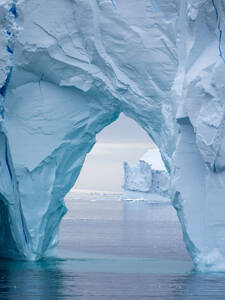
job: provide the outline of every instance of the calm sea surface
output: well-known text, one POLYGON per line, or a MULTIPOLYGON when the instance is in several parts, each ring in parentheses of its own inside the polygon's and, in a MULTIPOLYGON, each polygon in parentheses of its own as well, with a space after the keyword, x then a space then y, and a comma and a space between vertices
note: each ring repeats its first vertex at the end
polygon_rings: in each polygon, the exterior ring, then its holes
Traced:
POLYGON ((183 244, 180 227, 174 209, 169 205, 152 204, 145 202, 122 202, 118 200, 118 195, 78 194, 72 194, 68 195, 67 204, 69 211, 63 221, 60 232, 60 243, 57 257, 50 258, 36 263, 0 261, 0 299, 13 299, 24 300, 41 299, 45 300, 52 299, 113 300, 166 299, 225 299, 225 274, 200 274, 193 271, 193 265, 183 244))

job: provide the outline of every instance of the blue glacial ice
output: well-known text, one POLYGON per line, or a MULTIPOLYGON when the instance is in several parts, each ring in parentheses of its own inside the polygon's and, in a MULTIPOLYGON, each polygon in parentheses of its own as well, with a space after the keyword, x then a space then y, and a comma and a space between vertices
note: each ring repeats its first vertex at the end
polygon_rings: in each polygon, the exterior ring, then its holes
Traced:
POLYGON ((225 129, 224 81, 225 75, 224 52, 225 8, 222 0, 174 0, 168 1, 122 0, 118 1, 104 0, 85 1, 81 0, 0 0, 0 7, 0 141, 1 145, 0 158, 0 231, 0 255, 16 259, 38 260, 49 253, 57 246, 60 220, 66 212, 64 197, 75 183, 87 154, 94 145, 96 134, 118 118, 121 111, 134 120, 148 133, 160 150, 161 155, 171 179, 170 195, 182 227, 184 241, 197 269, 203 271, 225 271, 225 129))

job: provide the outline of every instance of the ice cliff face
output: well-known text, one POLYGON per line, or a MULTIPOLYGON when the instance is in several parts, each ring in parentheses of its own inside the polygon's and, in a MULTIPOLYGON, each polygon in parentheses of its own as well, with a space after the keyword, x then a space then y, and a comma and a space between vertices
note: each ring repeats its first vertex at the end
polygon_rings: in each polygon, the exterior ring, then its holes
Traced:
POLYGON ((224 270, 225 242, 223 238, 225 228, 224 215, 225 211, 224 200, 225 177, 224 166, 225 149, 224 144, 225 140, 224 131, 224 76, 225 72, 224 49, 224 17, 225 9, 223 1, 189 1, 181 5, 177 43, 177 51, 179 59, 178 73, 175 79, 174 88, 177 107, 176 118, 179 130, 176 147, 174 154, 174 165, 172 173, 173 199, 173 204, 177 210, 182 226, 187 247, 193 258, 197 269, 202 270, 224 270))
POLYGON ((225 190, 224 87, 224 44, 225 8, 221 0, 187 1, 103 0, 84 1, 80 0, 25 0, 11 1, 1 0, 0 8, 1 35, 0 39, 1 133, 0 229, 3 233, 0 242, 1 254, 16 258, 39 259, 56 245, 58 225, 66 210, 63 200, 78 176, 86 155, 95 143, 95 135, 118 117, 121 111, 138 122, 152 138, 158 147, 172 180, 171 196, 182 226, 185 242, 197 268, 201 270, 212 270, 225 269, 225 213, 224 194, 225 190))
POLYGON ((124 183, 123 188, 126 190, 138 191, 145 192, 150 192, 152 185, 152 178, 153 176, 151 168, 145 161, 140 160, 140 161, 136 163, 134 167, 130 167, 128 163, 124 161, 124 183))

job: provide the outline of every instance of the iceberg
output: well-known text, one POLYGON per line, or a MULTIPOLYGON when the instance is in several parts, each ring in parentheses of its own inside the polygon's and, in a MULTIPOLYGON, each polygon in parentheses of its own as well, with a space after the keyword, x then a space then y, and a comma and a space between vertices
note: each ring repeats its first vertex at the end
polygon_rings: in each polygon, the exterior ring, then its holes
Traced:
POLYGON ((104 0, 83 1, 79 0, 0 0, 0 39, 0 163, 0 210, 0 255, 16 259, 38 260, 49 253, 57 246, 59 224, 66 211, 64 198, 75 183, 87 155, 94 145, 96 134, 119 117, 121 112, 136 121, 148 134, 159 148, 163 161, 171 179, 170 192, 171 200, 182 226, 184 241, 198 271, 225 270, 225 200, 225 142, 224 129, 225 111, 224 100, 225 88, 224 79, 225 69, 224 48, 225 10, 222 0, 183 0, 159 1, 122 0, 118 1, 104 0))
POLYGON ((128 163, 124 161, 124 182, 123 187, 124 191, 121 197, 122 200, 143 200, 148 201, 152 203, 169 203, 169 187, 170 181, 169 176, 166 170, 161 170, 153 169, 152 164, 152 160, 151 156, 154 156, 155 160, 155 164, 160 165, 160 154, 157 149, 151 150, 146 153, 143 156, 133 167, 130 167, 128 163))

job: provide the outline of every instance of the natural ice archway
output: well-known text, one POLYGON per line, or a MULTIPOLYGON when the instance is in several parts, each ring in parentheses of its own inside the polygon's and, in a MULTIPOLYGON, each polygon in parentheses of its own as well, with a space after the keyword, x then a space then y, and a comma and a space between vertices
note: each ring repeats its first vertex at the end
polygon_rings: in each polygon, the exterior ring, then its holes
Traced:
POLYGON ((59 222, 66 210, 63 199, 74 183, 86 156, 95 142, 95 134, 115 120, 121 112, 133 119, 149 134, 161 152, 164 163, 171 174, 171 198, 181 223, 185 242, 197 268, 201 270, 225 270, 225 206, 224 201, 225 183, 224 109, 224 79, 225 70, 223 53, 224 43, 224 9, 222 1, 193 1, 97 0, 90 1, 76 0, 46 0, 12 1, 1 1, 1 21, 4 31, 1 36, 1 67, 0 79, 1 85, 1 168, 0 179, 1 209, 0 226, 2 234, 0 240, 1 255, 16 258, 39 259, 55 246, 59 222), (19 34, 15 23, 20 29, 19 34))
MULTIPOLYGON (((24 216, 25 221, 20 229, 20 234, 15 236, 15 247, 19 246, 18 237, 25 241, 19 249, 15 249, 14 257, 21 255, 31 259, 38 259, 56 243, 55 238, 60 220, 66 210, 64 205, 63 198, 73 185, 79 173, 86 155, 94 145, 96 133, 115 120, 122 111, 135 120, 158 142, 169 168, 174 145, 174 125, 168 95, 173 79, 161 84, 157 74, 162 59, 166 60, 166 66, 161 69, 175 76, 175 61, 163 53, 164 45, 161 41, 156 42, 162 51, 161 59, 155 54, 155 65, 151 71, 146 64, 150 52, 154 53, 154 47, 151 51, 151 44, 147 43, 146 47, 150 49, 143 54, 142 39, 119 15, 110 2, 74 3, 70 1, 61 2, 42 1, 37 5, 37 1, 29 1, 20 9, 24 19, 18 19, 24 29, 19 33, 14 49, 14 65, 5 97, 4 125, 6 129, 12 161, 10 174, 14 181, 19 183, 17 187, 18 201, 21 205, 20 214, 24 216), (143 67, 149 79, 149 72, 155 74, 155 81, 142 77, 143 67), (110 37, 106 48, 98 35, 110 37), (143 56, 138 62, 133 59, 137 51, 143 56), (107 24, 110 19, 117 28, 118 37, 111 24, 107 24), (102 11, 102 18, 96 16, 102 11), (128 50, 138 48, 133 53, 128 50), (83 14, 91 14, 88 18, 83 14), (123 55, 126 51, 130 55, 123 55), (98 23, 98 18, 103 24, 98 23)), ((12 217, 11 230, 13 233, 18 225, 16 220, 12 217)), ((9 254, 9 249, 4 249, 5 255, 9 254)), ((7 237, 3 244, 7 245, 7 237)))

